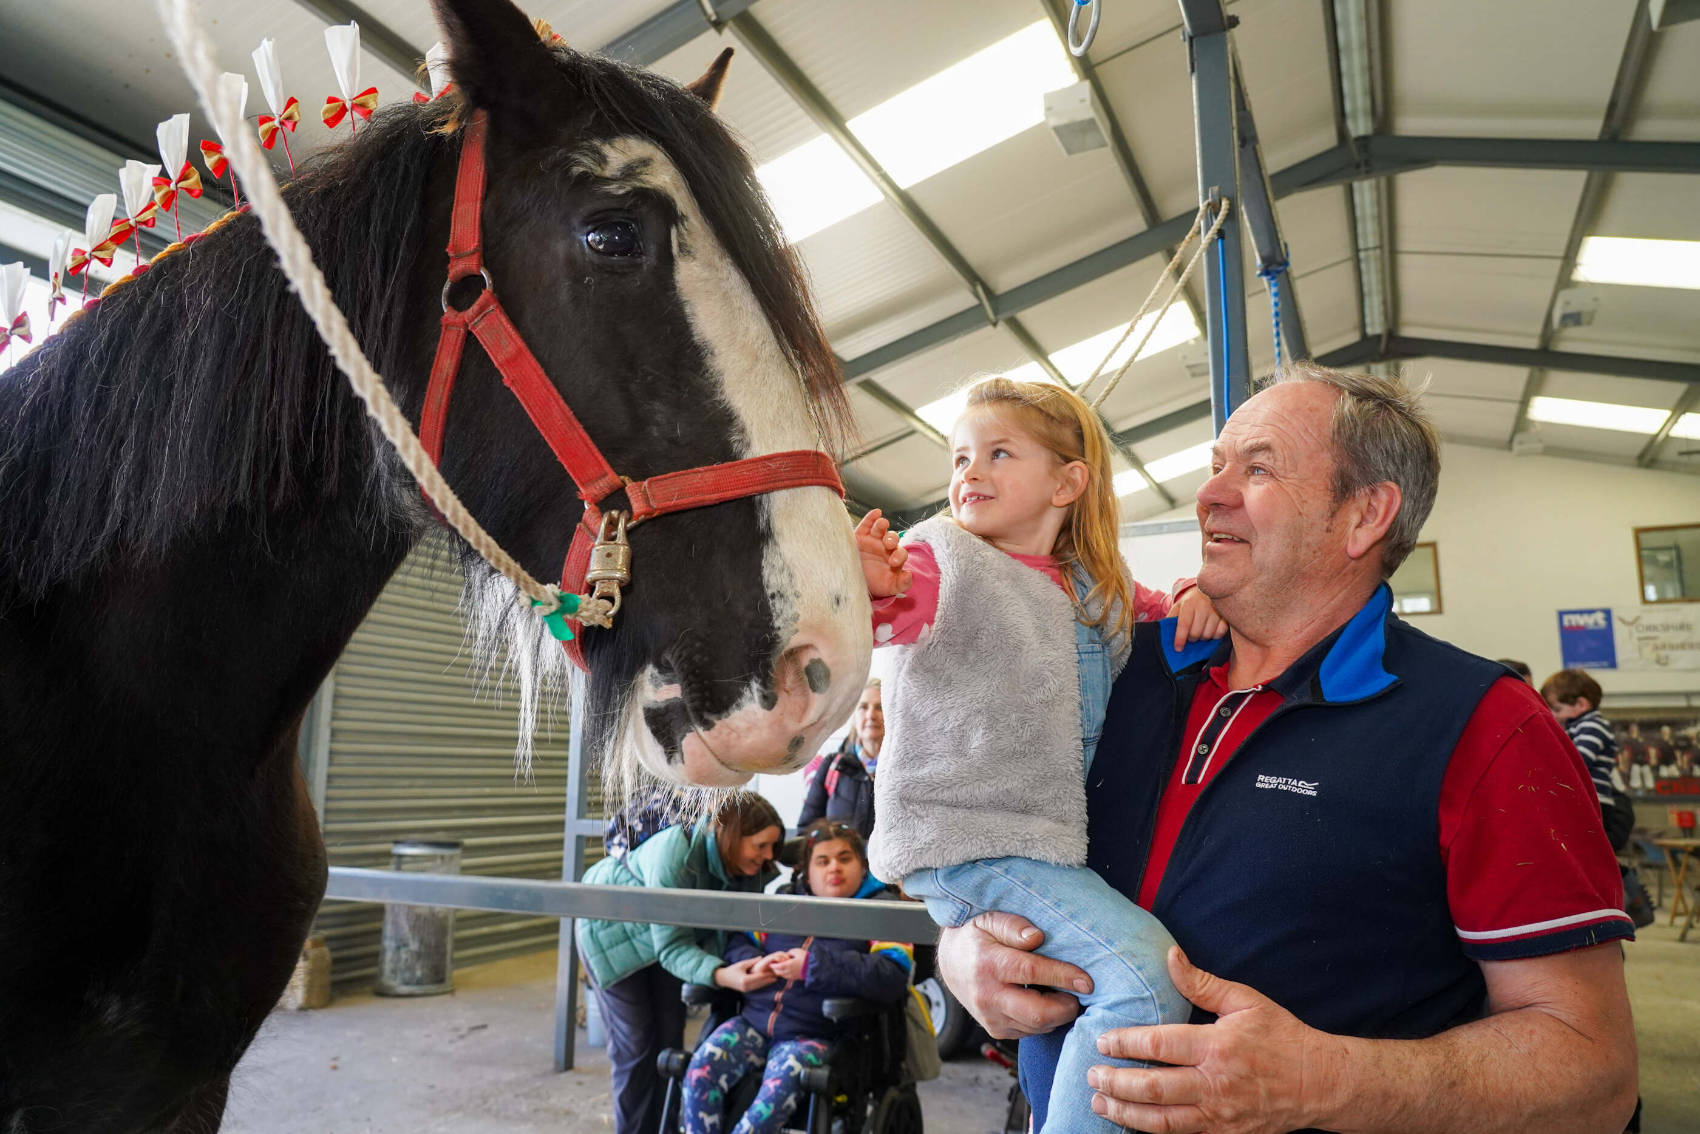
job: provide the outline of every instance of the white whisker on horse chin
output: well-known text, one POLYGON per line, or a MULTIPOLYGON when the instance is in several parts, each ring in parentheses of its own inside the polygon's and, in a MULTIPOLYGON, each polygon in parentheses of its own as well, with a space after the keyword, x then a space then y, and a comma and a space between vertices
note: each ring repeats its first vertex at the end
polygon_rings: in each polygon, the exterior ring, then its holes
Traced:
MULTIPOLYGON (((587 678, 570 663, 563 648, 520 600, 514 585, 474 555, 463 559, 465 571, 461 607, 472 674, 482 695, 500 695, 502 685, 510 680, 519 692, 515 758, 516 778, 530 779, 539 721, 546 737, 555 734, 555 724, 569 720, 572 698, 584 696, 587 678)), ((609 815, 632 800, 661 797, 672 815, 687 823, 709 814, 736 788, 702 787, 667 780, 654 774, 642 759, 643 747, 656 745, 643 717, 640 701, 629 689, 611 710, 611 727, 603 731, 586 722, 589 734, 604 733, 608 739, 600 753, 586 751, 587 758, 596 760, 604 809, 609 815)))

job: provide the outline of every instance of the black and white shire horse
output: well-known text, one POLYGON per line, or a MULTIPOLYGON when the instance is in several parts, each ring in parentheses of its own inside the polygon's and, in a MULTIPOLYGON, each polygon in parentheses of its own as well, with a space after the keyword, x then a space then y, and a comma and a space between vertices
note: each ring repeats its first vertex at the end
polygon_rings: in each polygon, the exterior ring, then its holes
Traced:
MULTIPOLYGON (((253 217, 238 216, 119 287, 0 379, 0 1134, 217 1130, 232 1069, 282 990, 324 889, 325 852, 295 758, 298 727, 310 699, 388 578, 434 522, 411 479, 368 422, 286 285, 253 217)), ((725 58, 688 89, 623 65, 544 44, 507 0, 439 0, 458 95, 389 109, 292 183, 285 195, 355 332, 405 410, 417 421, 437 333, 460 130, 474 108, 489 120, 483 256, 513 322, 615 470, 634 478, 830 442, 846 414, 834 364, 798 269, 739 146, 711 113, 725 58)), ((809 486, 660 517, 632 530, 633 579, 614 630, 585 630, 593 742, 678 782, 728 784, 798 766, 849 713, 867 670, 870 619, 843 504, 828 488, 809 486)), ((474 515, 534 577, 557 578, 580 508, 574 488, 478 346, 468 347, 447 426, 442 471, 474 515)), ((504 621, 525 664, 559 666, 560 650, 526 612, 504 621)), ((512 587, 474 560, 468 581, 515 610, 512 587)))

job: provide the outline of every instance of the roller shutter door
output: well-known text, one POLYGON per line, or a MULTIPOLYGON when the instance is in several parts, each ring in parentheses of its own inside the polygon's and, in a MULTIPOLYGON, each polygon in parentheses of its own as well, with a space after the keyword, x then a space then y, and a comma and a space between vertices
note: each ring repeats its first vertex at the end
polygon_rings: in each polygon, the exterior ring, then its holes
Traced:
MULTIPOLYGON (((412 836, 446 836, 464 841, 462 873, 560 880, 567 776, 567 710, 561 706, 552 735, 540 728, 530 781, 516 779, 517 689, 502 684, 480 689, 465 650, 459 613, 460 572, 440 544, 433 540, 405 563, 354 636, 335 670, 331 702, 330 742, 321 821, 331 865, 388 868, 392 841, 412 836)), ((559 922, 552 918, 463 910, 456 913, 454 959, 456 968, 556 947, 559 922)), ((382 906, 328 901, 321 910, 315 932, 325 935, 332 953, 334 983, 341 988, 369 986, 377 972, 382 906)), ((586 811, 601 813, 593 783, 586 811)))

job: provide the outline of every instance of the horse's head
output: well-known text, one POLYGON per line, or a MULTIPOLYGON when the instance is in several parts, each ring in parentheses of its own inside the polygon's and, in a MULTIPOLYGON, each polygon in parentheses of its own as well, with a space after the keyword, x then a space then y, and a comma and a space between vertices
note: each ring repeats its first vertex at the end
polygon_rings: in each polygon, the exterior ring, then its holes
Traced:
MULTIPOLYGON (((489 121, 482 253, 495 290, 533 352, 615 471, 632 479, 786 450, 818 448, 836 441, 847 413, 835 366, 796 262, 758 187, 749 159, 712 112, 727 56, 688 89, 642 71, 545 43, 507 0, 436 0, 460 105, 421 110, 422 120, 445 130, 480 109, 489 121)), ((662 779, 724 786, 800 766, 850 711, 864 682, 870 651, 869 610, 843 503, 826 487, 784 490, 651 519, 631 530, 632 578, 614 628, 580 630, 589 667, 590 740, 616 760, 635 758, 662 779)), ((467 350, 445 436, 444 473, 489 531, 536 577, 557 580, 581 506, 565 474, 477 345, 467 350)), ((433 179, 433 226, 448 230, 448 172, 433 179)), ((443 278, 425 270, 421 288, 434 291, 443 278)))

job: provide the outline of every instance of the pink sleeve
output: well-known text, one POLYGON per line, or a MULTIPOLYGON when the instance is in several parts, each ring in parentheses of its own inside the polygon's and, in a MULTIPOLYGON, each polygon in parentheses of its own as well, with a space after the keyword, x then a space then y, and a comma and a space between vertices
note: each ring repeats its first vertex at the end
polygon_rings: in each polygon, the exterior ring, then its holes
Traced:
POLYGON ((1196 580, 1188 578, 1177 582, 1172 592, 1167 594, 1147 587, 1137 582, 1133 581, 1133 603, 1136 622, 1160 621, 1168 616, 1174 604, 1187 588, 1195 584, 1196 580))
POLYGON ((904 595, 872 599, 874 646, 916 643, 929 628, 936 615, 939 597, 939 568, 929 546, 923 543, 908 544, 909 557, 906 565, 913 575, 913 583, 904 595))

